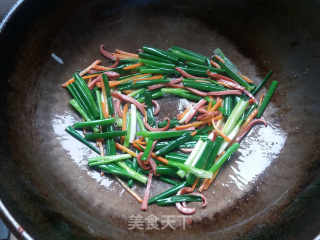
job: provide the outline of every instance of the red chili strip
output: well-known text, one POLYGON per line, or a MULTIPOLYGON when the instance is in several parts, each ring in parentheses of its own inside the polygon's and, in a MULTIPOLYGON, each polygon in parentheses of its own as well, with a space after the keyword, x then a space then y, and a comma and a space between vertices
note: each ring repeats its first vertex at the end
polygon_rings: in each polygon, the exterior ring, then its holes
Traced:
POLYGON ((190 193, 190 195, 199 196, 202 198, 202 206, 201 204, 202 208, 203 208, 207 206, 207 200, 205 196, 203 194, 199 193, 190 193))
POLYGON ((184 153, 191 153, 193 150, 193 148, 179 148, 180 151, 184 153))
POLYGON ((137 156, 137 162, 140 167, 145 170, 150 170, 151 166, 149 165, 148 165, 147 161, 142 161, 141 158, 143 154, 143 152, 140 152, 137 156))
POLYGON ((115 61, 116 59, 112 54, 112 53, 104 49, 104 46, 105 45, 101 44, 99 49, 101 54, 108 59, 111 59, 109 60, 115 61))
MULTIPOLYGON (((176 205, 176 209, 177 207, 178 211, 186 215, 191 215, 195 213, 196 209, 194 208, 192 208, 186 207, 186 203, 184 202, 177 202, 176 205)), ((190 193, 193 192, 193 189, 189 187, 185 187, 178 191, 177 195, 181 195, 186 193, 190 193)))
POLYGON ((141 210, 146 211, 148 207, 148 201, 149 199, 151 186, 153 173, 151 172, 149 172, 147 185, 146 188, 143 200, 141 206, 141 210))
POLYGON ((207 72, 208 76, 216 79, 222 79, 228 81, 228 82, 237 83, 237 82, 230 78, 223 75, 211 72, 208 70, 207 72))
POLYGON ((94 88, 97 83, 101 81, 102 78, 101 75, 95 78, 90 82, 88 82, 88 88, 91 90, 94 88))
POLYGON ((114 98, 113 101, 114 99, 114 104, 117 115, 121 118, 123 117, 123 113, 121 109, 121 103, 119 99, 114 98))
POLYGON ((202 99, 190 109, 190 111, 194 111, 186 118, 185 123, 187 123, 191 121, 191 120, 202 106, 206 104, 207 101, 204 99, 202 99))
POLYGON ((162 88, 166 86, 166 84, 157 84, 149 86, 148 85, 148 89, 151 91, 157 89, 162 88))
POLYGON ((167 125, 165 127, 161 128, 154 128, 149 125, 146 118, 144 116, 143 120, 145 127, 150 131, 165 131, 169 129, 170 125, 170 119, 167 117, 163 119, 166 120, 167 120, 167 125))
POLYGON ((202 114, 197 117, 197 120, 201 121, 202 120, 215 117, 219 115, 219 111, 212 111, 214 112, 209 112, 202 114))
POLYGON ((152 100, 152 102, 154 106, 154 111, 153 112, 155 116, 159 114, 160 110, 160 105, 156 100, 152 100))
POLYGON ((143 115, 144 115, 145 112, 144 105, 140 103, 135 99, 129 96, 125 95, 122 94, 116 91, 111 92, 112 96, 117 98, 123 101, 132 103, 132 104, 136 105, 136 106, 143 115))
POLYGON ((239 90, 227 90, 223 91, 219 91, 209 92, 206 94, 209 96, 216 96, 231 95, 240 95, 243 93, 239 90))
POLYGON ((200 79, 204 79, 206 78, 194 76, 190 74, 178 67, 176 67, 176 69, 182 76, 186 78, 200 79))
POLYGON ((252 120, 248 125, 236 139, 235 141, 238 142, 240 142, 243 138, 251 129, 254 125, 259 124, 265 124, 263 125, 267 126, 267 122, 265 120, 261 119, 254 119, 256 120, 252 120))
POLYGON ((207 95, 207 93, 193 88, 188 87, 184 88, 186 89, 194 94, 198 95, 202 97, 206 97, 207 95))

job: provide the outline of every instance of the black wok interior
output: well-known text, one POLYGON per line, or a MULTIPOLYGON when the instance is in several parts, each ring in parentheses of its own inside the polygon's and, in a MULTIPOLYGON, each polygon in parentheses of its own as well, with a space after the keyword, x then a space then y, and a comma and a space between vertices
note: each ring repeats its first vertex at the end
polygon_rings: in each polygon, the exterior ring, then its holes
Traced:
MULTIPOLYGON (((320 34, 319 1, 234 1, 153 1, 149 0, 123 1, 70 1, 63 2, 25 1, 11 18, 1 33, 1 65, 3 69, 1 95, 1 107, 0 197, 14 216, 35 239, 108 239, 134 237, 138 239, 152 238, 163 239, 311 239, 318 234, 320 227, 320 210, 318 204, 319 191, 320 107, 320 84, 318 79, 320 75, 320 34), (209 208, 195 217, 194 222, 187 230, 138 232, 127 230, 126 216, 139 211, 130 197, 124 194, 120 201, 122 210, 117 205, 116 195, 111 191, 107 191, 71 160, 62 145, 64 135, 59 137, 52 120, 58 116, 69 117, 70 109, 67 105, 68 94, 58 87, 75 71, 81 69, 100 56, 98 50, 99 43, 104 43, 107 49, 121 48, 132 51, 147 43, 163 49, 175 44, 206 54, 215 47, 220 47, 254 80, 259 81, 271 68, 274 72, 273 79, 279 80, 279 89, 273 99, 271 110, 265 117, 273 122, 286 133, 285 143, 276 159, 255 179, 248 191, 218 213, 209 208), (59 65, 49 56, 53 52, 64 59, 65 64, 59 65)), ((214 207, 225 201, 224 196, 230 196, 227 190, 217 184, 217 191, 223 193, 212 203, 214 207)), ((173 214, 174 210, 159 210, 151 208, 151 214, 173 214)), ((221 181, 230 175, 227 169, 221 181)))

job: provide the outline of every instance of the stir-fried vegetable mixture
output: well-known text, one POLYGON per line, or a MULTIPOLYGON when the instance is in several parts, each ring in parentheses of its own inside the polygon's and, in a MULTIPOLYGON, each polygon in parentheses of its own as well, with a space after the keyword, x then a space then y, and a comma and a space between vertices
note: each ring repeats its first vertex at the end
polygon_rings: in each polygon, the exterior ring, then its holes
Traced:
POLYGON ((150 204, 161 206, 175 205, 182 214, 193 214, 196 209, 187 207, 187 202, 202 202, 202 207, 206 207, 207 201, 202 192, 208 189, 217 176, 221 168, 239 148, 239 143, 255 124, 267 124, 261 117, 278 85, 277 81, 272 82, 268 91, 257 100, 255 96, 272 75, 271 70, 259 85, 255 85, 253 81, 242 73, 220 49, 214 50, 212 56, 208 57, 183 48, 174 46, 166 50, 145 46, 136 54, 116 49, 114 53, 108 52, 101 44, 100 53, 109 60, 114 61, 111 66, 102 66, 100 60, 95 61, 83 71, 75 73, 72 78, 63 84, 72 96, 70 104, 84 120, 66 128, 67 132, 99 155, 88 160, 88 166, 104 173, 113 175, 128 192, 141 203, 141 209, 145 211, 150 204), (156 99, 171 95, 189 100, 185 110, 173 118, 158 119, 157 116, 162 109, 156 99), (157 195, 150 196, 152 178, 173 185, 168 190, 157 195), (131 189, 134 184, 146 185, 144 198, 131 189))

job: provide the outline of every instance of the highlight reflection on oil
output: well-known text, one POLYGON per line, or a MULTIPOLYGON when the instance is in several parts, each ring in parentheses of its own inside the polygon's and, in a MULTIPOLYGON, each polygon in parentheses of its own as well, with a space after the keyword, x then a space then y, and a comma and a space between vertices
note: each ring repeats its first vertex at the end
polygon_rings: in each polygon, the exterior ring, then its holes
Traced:
POLYGON ((88 172, 88 175, 95 179, 108 190, 113 190, 113 185, 112 187, 113 180, 108 177, 102 177, 98 171, 90 170, 87 166, 87 159, 97 155, 87 147, 70 136, 65 130, 66 127, 71 125, 79 120, 75 118, 72 112, 67 111, 62 115, 57 115, 52 119, 52 123, 53 129, 56 135, 58 140, 60 141, 62 146, 70 156, 73 161, 83 170, 88 172))

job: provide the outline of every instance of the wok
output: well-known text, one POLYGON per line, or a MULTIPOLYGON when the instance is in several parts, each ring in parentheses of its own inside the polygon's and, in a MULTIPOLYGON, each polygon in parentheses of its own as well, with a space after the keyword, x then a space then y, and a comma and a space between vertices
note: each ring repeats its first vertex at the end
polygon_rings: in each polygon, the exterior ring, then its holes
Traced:
MULTIPOLYGON (((124 1, 39 1, 22 1, 1 25, 1 90, 0 198, 15 219, 34 239, 150 239, 312 239, 320 230, 320 211, 318 201, 320 130, 320 83, 320 34, 319 1, 249 1, 150 1, 144 0, 124 1), (206 194, 210 205, 205 209, 199 209, 192 218, 193 222, 185 228, 154 230, 150 231, 128 230, 128 218, 134 214, 162 216, 167 215, 178 216, 176 208, 160 208, 153 205, 146 213, 141 213, 136 202, 110 177, 99 177, 85 167, 86 157, 91 154, 64 133, 64 127, 78 118, 68 105, 69 95, 59 86, 75 71, 83 68, 100 56, 98 46, 102 43, 110 50, 117 48, 132 51, 146 44, 162 48, 177 45, 207 54, 218 46, 237 64, 241 70, 258 83, 271 68, 274 72, 273 78, 279 81, 279 87, 265 116, 270 123, 268 128, 258 127, 250 133, 241 150, 225 167, 216 182, 206 194), (62 58, 65 64, 56 63, 51 57, 52 52, 62 58)), ((174 99, 166 99, 163 105, 163 116, 176 110, 174 99)), ((153 195, 168 186, 154 184, 153 195)), ((14 229, 13 220, 0 211, 10 227, 14 229)))

